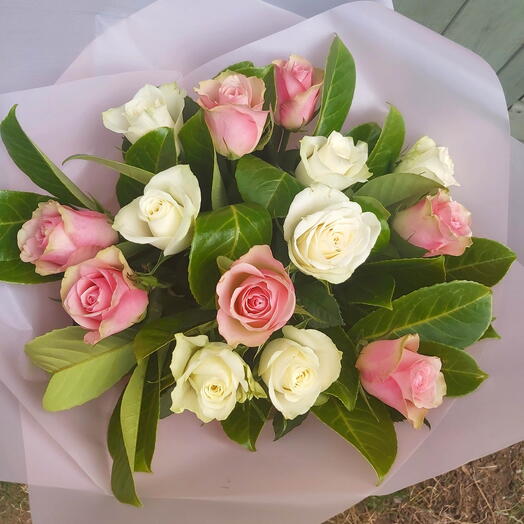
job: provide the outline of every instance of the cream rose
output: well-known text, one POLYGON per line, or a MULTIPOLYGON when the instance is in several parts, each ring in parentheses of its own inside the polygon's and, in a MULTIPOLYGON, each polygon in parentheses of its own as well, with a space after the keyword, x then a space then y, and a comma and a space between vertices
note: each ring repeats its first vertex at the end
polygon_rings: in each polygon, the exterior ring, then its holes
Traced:
POLYGON ((400 158, 400 163, 395 167, 394 172, 419 174, 420 175, 433 180, 447 187, 460 185, 454 177, 454 164, 446 147, 438 147, 434 140, 427 136, 423 136, 400 158))
POLYGON ((315 183, 321 183, 338 190, 342 190, 358 182, 365 182, 371 175, 366 164, 368 157, 368 145, 364 142, 360 141, 355 145, 352 137, 345 137, 337 131, 333 131, 328 138, 320 136, 305 136, 300 142, 300 156, 301 160, 295 172, 296 177, 302 184, 309 186, 315 183))
POLYGON ((132 144, 149 132, 160 127, 173 127, 176 137, 183 123, 183 111, 186 93, 174 82, 157 87, 148 84, 141 88, 130 101, 121 106, 109 109, 102 113, 104 126, 110 130, 124 135, 132 144))
POLYGON ((268 343, 262 352, 259 365, 259 372, 268 389, 269 395, 273 405, 287 419, 292 419, 307 412, 314 404, 320 393, 326 390, 340 376, 342 354, 328 336, 319 331, 311 329, 298 329, 292 326, 286 326, 282 329, 284 337, 276 339, 268 343))
POLYGON ((141 244, 150 244, 162 250, 165 255, 172 255, 182 251, 190 246, 195 220, 200 210, 201 196, 198 181, 188 165, 177 165, 155 175, 144 188, 144 194, 122 208, 117 214, 114 220, 113 228, 129 241, 141 244))
POLYGON ((187 409, 195 413, 200 420, 205 423, 215 420, 225 420, 233 410, 237 402, 242 402, 254 396, 258 398, 266 396, 260 385, 256 383, 248 366, 240 356, 232 347, 224 343, 216 342, 209 342, 208 337, 204 335, 188 337, 180 333, 175 335, 176 344, 172 357, 170 369, 176 381, 176 385, 172 392, 172 403, 171 410, 176 413, 180 413, 187 409))
POLYGON ((357 267, 367 259, 379 235, 381 228, 378 218, 372 212, 363 212, 359 204, 350 201, 348 197, 341 192, 323 185, 314 185, 303 190, 294 198, 284 223, 284 237, 287 242, 290 259, 301 272, 334 284, 345 282, 357 267))

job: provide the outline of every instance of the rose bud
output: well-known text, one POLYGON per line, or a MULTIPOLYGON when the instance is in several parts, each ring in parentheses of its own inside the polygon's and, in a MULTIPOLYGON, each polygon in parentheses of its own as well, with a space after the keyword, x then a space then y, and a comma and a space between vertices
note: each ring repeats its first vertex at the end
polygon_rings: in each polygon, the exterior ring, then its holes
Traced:
POLYGON ((66 268, 93 257, 100 250, 113 244, 118 241, 118 235, 112 228, 108 219, 104 214, 84 209, 77 210, 52 200, 39 204, 31 219, 23 224, 17 235, 17 239, 21 261, 35 264, 35 272, 41 275, 49 275, 63 272, 66 268))
POLYGON ((314 68, 308 60, 296 55, 291 55, 288 60, 274 60, 275 70, 275 77, 277 100, 277 105, 275 113, 275 121, 283 127, 292 131, 296 131, 311 121, 313 117, 323 81, 324 75, 323 70, 314 68))
POLYGON ((419 335, 411 334, 395 340, 381 340, 373 342, 363 348, 357 360, 356 365, 360 373, 360 380, 365 391, 401 413, 412 423, 415 428, 420 428, 429 409, 437 407, 442 403, 443 397, 446 393, 446 385, 444 376, 441 372, 441 360, 437 357, 422 355, 417 353, 419 346, 419 335))
POLYGON ((219 332, 232 347, 241 344, 252 347, 264 344, 273 332, 283 327, 293 314, 295 307, 295 293, 293 284, 283 265, 273 257, 270 247, 266 245, 259 245, 253 247, 244 255, 234 262, 229 270, 223 274, 217 285, 217 292, 219 309, 217 316, 219 332))
POLYGON ((71 267, 66 270, 61 286, 60 292, 63 306, 66 311, 77 324, 89 330, 84 337, 84 341, 89 344, 95 344, 100 340, 123 330, 140 321, 143 317, 148 304, 148 296, 147 292, 136 287, 132 279, 133 273, 119 248, 112 246, 101 251, 93 258, 71 267))
POLYGON ((448 192, 440 189, 435 196, 428 195, 411 207, 397 213, 392 222, 393 229, 404 239, 411 244, 429 251, 424 256, 444 255, 444 254, 457 256, 463 254, 466 248, 472 244, 471 218, 471 213, 459 203, 452 200, 448 192))
POLYGON ((262 79, 255 77, 250 77, 229 71, 225 71, 213 79, 200 82, 195 90, 199 96, 197 102, 204 111, 204 117, 216 151, 220 154, 229 158, 238 158, 255 150, 261 137, 269 112, 263 110, 265 85, 262 79))

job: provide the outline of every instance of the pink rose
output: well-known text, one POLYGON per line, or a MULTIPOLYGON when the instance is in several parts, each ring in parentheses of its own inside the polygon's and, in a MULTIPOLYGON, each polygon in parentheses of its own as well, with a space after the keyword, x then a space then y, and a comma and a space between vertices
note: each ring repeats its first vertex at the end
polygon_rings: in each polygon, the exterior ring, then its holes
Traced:
POLYGON ((437 357, 427 356, 418 354, 419 338, 418 334, 411 334, 395 340, 382 340, 370 343, 363 348, 356 362, 356 366, 359 370, 361 383, 364 389, 369 393, 401 413, 417 428, 421 427, 428 410, 440 405, 446 392, 446 384, 441 369, 441 360, 437 357))
POLYGON ((269 112, 263 110, 265 85, 262 79, 255 77, 250 77, 229 71, 225 71, 213 79, 201 82, 195 90, 200 96, 197 101, 204 111, 204 116, 216 151, 222 155, 232 158, 238 158, 253 151, 260 140, 269 112))
POLYGON ((293 314, 295 307, 295 293, 293 284, 282 264, 273 257, 270 247, 266 245, 259 245, 251 248, 248 253, 239 258, 221 278, 217 285, 217 290, 219 310, 217 316, 219 332, 226 340, 228 344, 234 346, 241 344, 252 347, 264 344, 273 332, 283 327, 293 314))
POLYGON ((324 76, 323 70, 314 68, 308 60, 296 55, 291 55, 289 60, 274 60, 275 70, 275 78, 277 98, 277 107, 275 113, 275 121, 288 130, 295 131, 307 124, 313 118, 324 76))
POLYGON ((119 332, 140 321, 144 314, 148 304, 148 296, 147 292, 136 287, 132 279, 133 273, 122 253, 118 248, 112 246, 101 251, 93 258, 71 267, 66 270, 61 287, 61 297, 64 308, 76 323, 90 331, 85 334, 84 341, 89 344, 94 344, 106 337, 119 332))
POLYGON ((34 263, 36 274, 47 275, 63 272, 67 267, 93 257, 99 250, 118 242, 118 234, 112 228, 105 214, 87 210, 76 210, 52 200, 44 203, 40 203, 29 221, 25 222, 18 232, 17 241, 21 252, 20 257, 22 261, 34 263))
POLYGON ((403 238, 410 243, 428 251, 424 256, 444 255, 444 254, 457 256, 463 254, 466 248, 472 244, 471 218, 471 213, 459 203, 452 200, 448 192, 440 189, 437 194, 433 196, 428 195, 413 206, 396 214, 392 223, 394 230, 403 238))

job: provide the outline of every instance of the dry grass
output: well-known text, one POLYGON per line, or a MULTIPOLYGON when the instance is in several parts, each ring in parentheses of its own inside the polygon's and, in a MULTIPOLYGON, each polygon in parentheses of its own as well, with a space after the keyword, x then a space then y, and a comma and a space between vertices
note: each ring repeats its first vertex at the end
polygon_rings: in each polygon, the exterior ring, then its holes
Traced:
MULTIPOLYGON (((524 524, 524 443, 520 443, 494 454, 470 463, 444 475, 384 497, 371 497, 343 513, 329 520, 326 524, 518 524, 524 524)), ((0 524, 31 524, 27 490, 25 486, 0 482, 0 524)))

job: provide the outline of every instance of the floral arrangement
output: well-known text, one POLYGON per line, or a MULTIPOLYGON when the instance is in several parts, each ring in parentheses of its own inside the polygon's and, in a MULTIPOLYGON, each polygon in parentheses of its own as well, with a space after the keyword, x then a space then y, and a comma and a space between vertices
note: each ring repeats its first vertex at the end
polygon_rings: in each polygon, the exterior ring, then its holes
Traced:
POLYGON ((352 101, 356 77, 354 60, 342 41, 335 36, 322 71, 297 55, 259 68, 249 61, 235 64, 195 87, 196 102, 175 84, 142 87, 130 101, 102 113, 104 127, 123 135, 122 162, 79 154, 67 158, 96 162, 119 173, 115 191, 120 207, 115 216, 77 186, 24 134, 13 108, 0 125, 1 138, 16 166, 49 195, 1 190, 0 280, 31 285, 61 279, 60 301, 75 324, 40 336, 25 345, 30 361, 51 375, 42 403, 48 411, 64 410, 86 403, 118 384, 123 389, 108 426, 108 448, 113 460, 112 490, 119 501, 139 506, 133 472, 151 472, 158 420, 188 410, 205 423, 219 420, 227 437, 253 451, 265 421, 272 420, 275 439, 280 439, 313 415, 352 444, 383 479, 394 462, 397 446, 394 423, 407 419, 416 429, 428 425, 427 412, 441 404, 444 396, 460 396, 475 390, 487 376, 465 350, 479 339, 499 337, 492 325, 492 287, 503 277, 516 256, 506 247, 489 239, 472 237, 470 211, 452 198, 449 187, 458 185, 449 151, 425 135, 403 152, 405 128, 401 113, 391 105, 382 127, 371 121, 343 131, 352 101))

